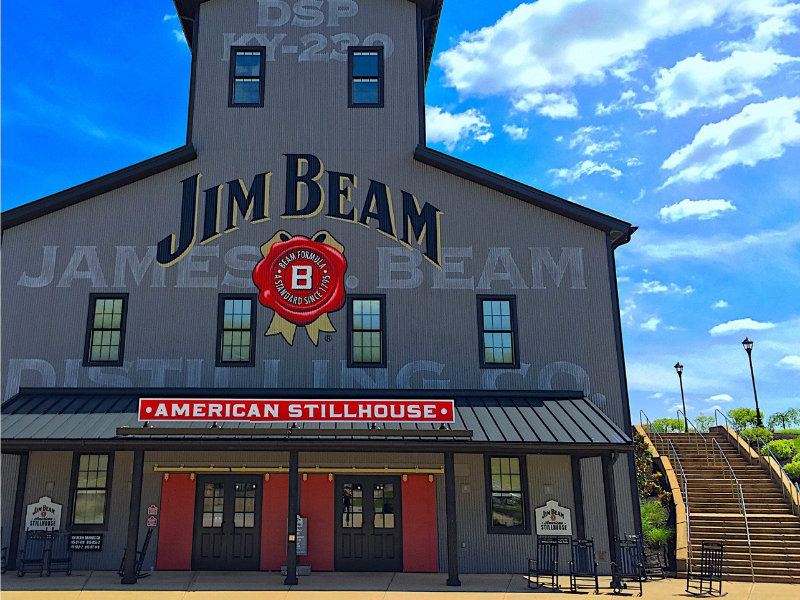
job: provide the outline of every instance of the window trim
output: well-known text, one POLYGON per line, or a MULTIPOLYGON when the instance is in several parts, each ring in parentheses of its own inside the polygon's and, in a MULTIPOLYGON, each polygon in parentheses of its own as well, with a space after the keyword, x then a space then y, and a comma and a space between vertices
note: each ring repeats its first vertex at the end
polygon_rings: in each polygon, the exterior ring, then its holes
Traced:
POLYGON ((69 511, 68 524, 68 529, 72 531, 107 531, 110 529, 109 516, 111 500, 115 452, 73 452, 69 497, 71 503, 69 511), (80 457, 84 455, 104 455, 108 457, 105 492, 106 492, 102 525, 92 524, 75 524, 74 522, 78 487, 77 482, 80 466, 80 457))
POLYGON ((520 368, 520 364, 518 340, 518 327, 516 297, 515 295, 477 295, 477 316, 479 347, 479 354, 480 368, 485 369, 516 369, 520 368), (485 361, 484 331, 483 318, 483 301, 508 301, 510 306, 511 330, 512 363, 489 363, 485 361))
POLYGON ((85 340, 82 366, 86 367, 93 366, 123 366, 124 352, 127 325, 128 305, 129 293, 90 293, 85 335, 85 340), (91 347, 96 301, 99 299, 109 299, 113 300, 120 299, 123 301, 120 328, 120 338, 118 356, 117 360, 113 361, 107 360, 91 360, 91 347))
POLYGON ((229 86, 228 107, 263 107, 265 94, 265 72, 266 50, 265 46, 231 46, 229 49, 229 60, 230 64, 229 71, 229 86), (240 52, 256 52, 260 54, 259 89, 259 99, 257 103, 236 102, 234 97, 236 76, 236 55, 240 52))
POLYGON ((383 46, 348 46, 347 73, 348 97, 348 108, 380 108, 384 107, 384 81, 385 77, 384 58, 384 50, 383 46), (377 76, 378 84, 378 99, 377 103, 355 103, 353 100, 353 82, 354 78, 353 69, 353 57, 355 52, 376 52, 378 56, 378 72, 377 76))
POLYGON ((386 298, 386 294, 348 294, 346 303, 347 317, 347 368, 386 368, 387 364, 386 347, 387 349, 387 337, 386 298), (381 362, 357 362, 353 360, 353 300, 378 300, 380 304, 381 362))
POLYGON ((256 321, 256 307, 258 296, 255 294, 219 294, 217 306, 217 325, 215 355, 216 363, 216 367, 251 367, 255 366, 255 351, 256 347, 255 343, 256 321), (250 333, 250 357, 249 361, 224 361, 222 358, 222 342, 224 330, 224 306, 226 300, 250 300, 251 304, 250 333))
POLYGON ((530 489, 528 483, 528 474, 527 455, 505 454, 484 454, 484 463, 485 505, 486 510, 487 534, 503 534, 520 535, 531 534, 530 501, 530 489), (520 468, 520 477, 523 506, 523 526, 511 527, 511 528, 495 526, 492 521, 492 505, 491 464, 491 458, 515 458, 519 460, 520 468))

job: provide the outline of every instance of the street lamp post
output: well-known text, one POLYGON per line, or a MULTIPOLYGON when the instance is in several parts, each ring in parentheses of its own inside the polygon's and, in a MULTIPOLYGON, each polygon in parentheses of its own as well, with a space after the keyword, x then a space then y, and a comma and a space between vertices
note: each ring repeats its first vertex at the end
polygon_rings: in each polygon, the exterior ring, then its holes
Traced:
POLYGON ((682 382, 683 365, 677 361, 674 367, 678 375, 679 379, 683 412, 685 431, 685 433, 688 433, 688 419, 687 419, 685 402, 684 393, 682 382))
POLYGON ((759 409, 756 389, 752 359, 752 355, 753 341, 747 337, 741 342, 748 356, 755 402, 756 418, 756 423, 757 427, 763 427, 761 416, 759 409))

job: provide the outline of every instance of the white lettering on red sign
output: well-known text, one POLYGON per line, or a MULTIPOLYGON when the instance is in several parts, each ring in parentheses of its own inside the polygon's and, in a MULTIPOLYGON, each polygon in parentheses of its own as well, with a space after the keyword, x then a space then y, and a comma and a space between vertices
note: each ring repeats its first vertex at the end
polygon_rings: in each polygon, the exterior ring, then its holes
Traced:
POLYGON ((282 422, 413 422, 454 423, 454 399, 421 400, 407 399, 395 399, 379 400, 375 399, 321 400, 276 399, 271 400, 253 399, 197 399, 175 398, 139 398, 139 421, 215 421, 282 422))

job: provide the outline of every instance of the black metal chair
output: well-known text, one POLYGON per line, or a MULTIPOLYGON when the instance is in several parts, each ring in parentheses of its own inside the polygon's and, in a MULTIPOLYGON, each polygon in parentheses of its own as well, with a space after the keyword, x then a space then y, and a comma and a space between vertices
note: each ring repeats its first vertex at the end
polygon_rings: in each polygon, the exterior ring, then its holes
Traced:
POLYGON ((545 582, 540 580, 541 577, 550 577, 550 587, 556 589, 560 588, 558 580, 559 549, 561 545, 565 545, 569 543, 569 538, 558 536, 537 536, 536 553, 536 558, 528 558, 528 588, 532 587, 539 588, 544 586, 545 582), (535 581, 531 580, 535 577, 535 581))
POLYGON ((586 540, 573 540, 571 546, 572 558, 569 564, 570 578, 570 592, 578 592, 578 578, 584 578, 594 579, 595 594, 599 594, 599 585, 597 565, 595 557, 593 538, 586 540))
POLYGON ((71 532, 59 532, 52 534, 52 539, 51 546, 46 567, 46 574, 49 575, 53 572, 65 572, 67 576, 71 575, 72 569, 72 565, 71 532))
POLYGON ((662 552, 657 550, 644 550, 644 562, 646 578, 649 580, 661 579, 665 579, 666 560, 662 552))
MULTIPOLYGON (((153 528, 148 528, 141 550, 137 551, 135 557, 135 573, 137 578, 143 578, 149 576, 149 572, 142 573, 142 567, 145 556, 147 552, 151 537, 153 532, 153 528)), ((123 556, 117 574, 120 576, 124 576, 125 566, 125 556, 123 552, 123 556)))
POLYGON ((626 538, 621 540, 616 540, 616 545, 617 553, 616 560, 611 563, 612 578, 610 587, 613 587, 615 593, 620 593, 622 589, 627 588, 627 581, 638 581, 640 590, 638 595, 641 596, 643 592, 643 581, 646 577, 644 562, 644 556, 640 541, 637 536, 626 536, 626 538))
POLYGON ((46 571, 49 558, 50 546, 52 539, 52 533, 41 531, 28 531, 25 535, 23 546, 19 551, 17 561, 17 576, 22 577, 27 573, 33 573, 38 572, 40 576, 44 575, 46 571))
POLYGON ((717 595, 722 595, 723 559, 723 542, 715 542, 701 541, 701 559, 695 570, 691 566, 687 571, 687 580, 686 591, 690 593, 699 594, 715 594, 714 583, 718 583, 717 595), (691 585, 692 580, 696 581, 696 586, 691 585), (695 586, 697 591, 692 590, 695 586), (704 588, 707 583, 707 589, 704 588))

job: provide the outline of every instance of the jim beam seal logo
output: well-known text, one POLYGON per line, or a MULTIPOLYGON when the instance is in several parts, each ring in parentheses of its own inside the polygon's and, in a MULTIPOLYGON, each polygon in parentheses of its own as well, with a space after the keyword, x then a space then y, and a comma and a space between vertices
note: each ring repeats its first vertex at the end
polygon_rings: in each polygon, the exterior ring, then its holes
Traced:
POLYGON ((317 346, 320 332, 336 332, 327 314, 340 310, 345 302, 344 279, 347 263, 343 254, 344 248, 328 231, 320 231, 309 238, 302 236, 291 236, 287 231, 280 231, 260 248, 264 258, 256 265, 252 277, 259 290, 259 303, 274 310, 274 315, 265 336, 281 334, 288 344, 292 345, 297 327, 304 327, 313 344, 317 346))

